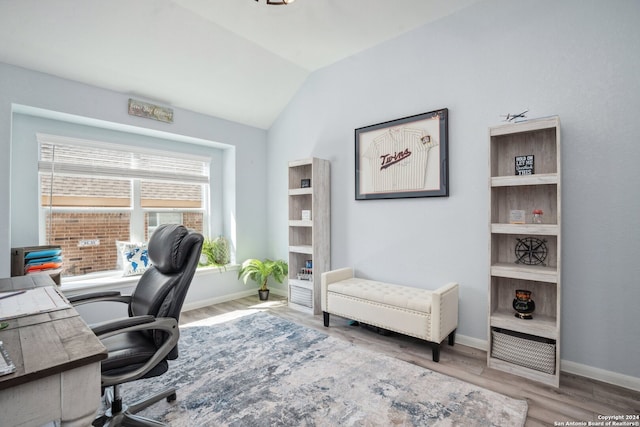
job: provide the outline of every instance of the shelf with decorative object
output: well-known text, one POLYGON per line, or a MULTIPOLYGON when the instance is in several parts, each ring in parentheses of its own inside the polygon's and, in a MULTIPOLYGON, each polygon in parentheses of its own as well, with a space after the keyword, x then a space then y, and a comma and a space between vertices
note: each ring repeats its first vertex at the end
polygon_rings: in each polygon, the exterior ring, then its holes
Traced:
POLYGON ((558 180, 558 175, 554 172, 549 174, 530 175, 520 176, 500 176, 491 178, 491 186, 495 187, 520 186, 529 185, 557 184, 558 180))
POLYGON ((491 224, 491 233, 496 234, 509 234, 514 235, 519 234, 536 235, 557 236, 559 231, 557 224, 491 224))
POLYGON ((320 303, 320 275, 330 269, 330 163, 326 160, 313 158, 288 162, 288 186, 289 266, 288 289, 289 307, 312 314, 319 314, 321 310, 320 303))
POLYGON ((492 313, 491 320, 492 327, 496 327, 548 338, 553 339, 557 339, 558 337, 556 326, 556 318, 553 317, 536 314, 536 317, 529 322, 524 322, 514 323, 513 311, 502 310, 492 313))
POLYGON ((311 227, 313 226, 313 222, 310 220, 290 220, 289 222, 289 226, 296 227, 311 227))
POLYGON ((313 254, 313 250, 311 245, 297 245, 295 246, 290 246, 289 248, 289 252, 295 253, 306 254, 313 254))
POLYGON ((490 272, 492 276, 516 279, 538 281, 549 283, 558 283, 558 273, 555 268, 540 266, 521 266, 513 264, 501 263, 493 264, 492 263, 490 272))
POLYGON ((487 355, 488 366, 557 387, 559 383, 561 298, 561 192, 560 123, 557 116, 524 122, 493 127, 489 129, 490 151, 490 177, 489 182, 490 204, 490 265, 488 319, 489 351, 487 355))

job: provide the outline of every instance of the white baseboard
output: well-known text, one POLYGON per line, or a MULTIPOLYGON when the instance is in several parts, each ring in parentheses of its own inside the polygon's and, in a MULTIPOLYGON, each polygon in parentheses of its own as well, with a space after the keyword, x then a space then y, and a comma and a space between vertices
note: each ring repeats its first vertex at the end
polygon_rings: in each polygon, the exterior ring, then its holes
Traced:
POLYGON ((455 340, 456 343, 485 351, 488 351, 488 341, 475 338, 463 335, 460 335, 456 333, 455 340))
MULTIPOLYGON (((246 291, 238 292, 218 297, 209 298, 191 302, 183 304, 182 312, 186 311, 193 310, 216 304, 222 303, 249 296, 257 295, 257 289, 252 288, 246 291)), ((274 294, 285 297, 288 297, 288 293, 287 289, 281 289, 273 287, 269 290, 274 294)))
POLYGON ((626 375, 589 366, 571 361, 561 360, 561 371, 585 377, 604 382, 637 391, 640 391, 640 378, 638 378, 626 375))
MULTIPOLYGON (((581 376, 614 385, 637 391, 640 391, 640 378, 630 376, 570 361, 565 360, 561 360, 561 371, 564 372, 581 376)), ((456 334, 455 342, 457 343, 488 352, 488 341, 462 335, 456 334)))
POLYGON ((288 298, 288 289, 284 289, 272 287, 270 291, 270 292, 283 297, 288 298))
POLYGON ((256 294, 257 291, 254 289, 249 290, 225 295, 220 297, 216 297, 205 299, 200 300, 188 303, 184 303, 182 310, 183 312, 186 311, 197 309, 212 305, 234 300, 237 299, 242 298, 256 294))

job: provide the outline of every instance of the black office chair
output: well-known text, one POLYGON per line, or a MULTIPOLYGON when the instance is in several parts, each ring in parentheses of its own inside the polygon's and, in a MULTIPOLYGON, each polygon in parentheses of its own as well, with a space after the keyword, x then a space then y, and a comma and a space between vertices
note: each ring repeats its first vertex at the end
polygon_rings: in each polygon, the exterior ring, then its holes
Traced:
POLYGON ((92 325, 92 329, 108 350, 108 358, 102 361, 102 386, 106 402, 109 408, 103 416, 97 418, 92 425, 155 426, 163 424, 133 414, 161 400, 172 401, 176 399, 176 389, 170 388, 129 406, 123 405, 119 387, 123 383, 161 375, 168 370, 168 361, 178 358, 177 344, 179 337, 178 321, 183 303, 197 266, 204 238, 200 233, 188 231, 183 225, 168 224, 159 226, 150 238, 148 250, 152 266, 144 272, 132 294, 128 296, 115 292, 100 292, 74 296, 69 299, 74 305, 110 301, 128 304, 129 316, 92 325), (113 392, 108 388, 113 386, 113 392))

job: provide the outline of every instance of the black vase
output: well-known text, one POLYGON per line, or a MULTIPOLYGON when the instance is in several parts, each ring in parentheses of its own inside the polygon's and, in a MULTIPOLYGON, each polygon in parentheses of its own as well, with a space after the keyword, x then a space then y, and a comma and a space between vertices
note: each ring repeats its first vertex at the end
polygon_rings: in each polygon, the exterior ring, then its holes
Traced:
POLYGON ((260 301, 264 301, 268 300, 269 295, 269 291, 268 289, 266 290, 258 290, 259 298, 260 301))
POLYGON ((516 310, 515 317, 528 320, 533 318, 532 314, 535 309, 535 304, 533 300, 531 300, 531 291, 525 290, 515 290, 516 297, 513 301, 513 308, 516 310))

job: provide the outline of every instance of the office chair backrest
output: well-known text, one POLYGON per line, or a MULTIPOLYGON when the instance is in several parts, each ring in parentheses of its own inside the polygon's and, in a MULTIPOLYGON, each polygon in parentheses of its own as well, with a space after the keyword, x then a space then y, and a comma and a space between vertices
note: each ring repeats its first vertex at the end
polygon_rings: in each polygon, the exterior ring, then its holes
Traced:
MULTIPOLYGON (((204 239, 200 233, 190 232, 183 225, 167 224, 158 227, 151 236, 148 247, 149 255, 152 265, 142 276, 132 294, 129 309, 129 316, 146 315, 152 315, 156 317, 172 317, 179 321, 180 313, 186 295, 197 267, 204 239)), ((154 331, 153 336, 157 346, 163 345, 164 334, 158 331, 154 331)), ((174 360, 177 356, 177 346, 167 358, 174 360)))

